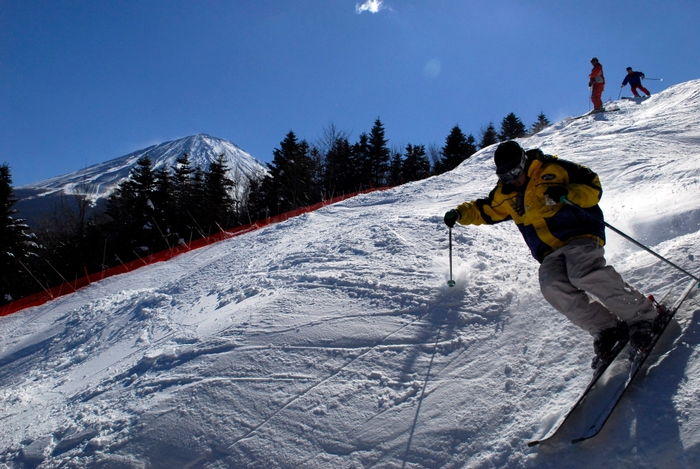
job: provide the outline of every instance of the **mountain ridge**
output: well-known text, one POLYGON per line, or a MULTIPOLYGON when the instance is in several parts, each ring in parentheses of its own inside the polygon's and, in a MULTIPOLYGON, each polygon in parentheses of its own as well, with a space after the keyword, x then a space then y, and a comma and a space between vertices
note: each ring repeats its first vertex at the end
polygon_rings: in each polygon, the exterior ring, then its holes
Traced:
POLYGON ((188 154, 193 168, 198 167, 205 169, 214 158, 223 154, 230 169, 229 176, 234 180, 258 177, 267 172, 266 165, 230 141, 202 133, 153 145, 110 160, 92 165, 80 170, 18 187, 14 191, 18 201, 16 205, 20 217, 32 221, 50 213, 61 200, 77 195, 86 195, 93 206, 104 201, 116 189, 120 182, 126 179, 141 157, 148 155, 152 160, 154 170, 164 166, 171 168, 175 166, 177 158, 184 153, 188 154))

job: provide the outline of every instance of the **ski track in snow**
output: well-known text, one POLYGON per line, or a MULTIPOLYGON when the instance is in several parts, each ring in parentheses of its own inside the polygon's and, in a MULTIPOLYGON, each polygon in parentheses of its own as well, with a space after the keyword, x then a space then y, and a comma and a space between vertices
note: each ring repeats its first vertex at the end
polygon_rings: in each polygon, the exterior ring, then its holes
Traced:
MULTIPOLYGON (((569 405, 588 381, 592 340, 549 307, 538 292, 537 267, 513 224, 487 227, 456 227, 453 231, 454 288, 448 288, 447 232, 442 221, 443 212, 463 201, 486 195, 494 184, 492 148, 486 148, 448 174, 359 197, 120 276, 110 278, 49 303, 0 320, 0 468, 172 468, 285 467, 468 468, 679 468, 700 466, 700 356, 700 303, 697 295, 684 306, 642 378, 632 388, 599 436, 573 447, 564 436, 533 450, 525 446, 569 405)), ((700 80, 673 87, 641 103, 621 101, 619 112, 563 120, 521 143, 588 165, 599 174, 605 190, 602 204, 607 221, 693 272, 698 272, 700 160, 700 80)), ((608 231, 608 259, 632 285, 659 296, 683 288, 683 275, 608 231)))

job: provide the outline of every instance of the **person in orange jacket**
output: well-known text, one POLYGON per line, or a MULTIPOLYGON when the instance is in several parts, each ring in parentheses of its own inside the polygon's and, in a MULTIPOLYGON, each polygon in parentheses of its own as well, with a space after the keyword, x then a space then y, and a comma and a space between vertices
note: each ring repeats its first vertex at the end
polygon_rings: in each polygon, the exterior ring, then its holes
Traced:
POLYGON ((594 106, 594 111, 602 111, 604 110, 601 97, 604 89, 605 81, 602 65, 595 56, 590 60, 593 67, 592 71, 589 75, 589 88, 591 88, 591 100, 594 106))

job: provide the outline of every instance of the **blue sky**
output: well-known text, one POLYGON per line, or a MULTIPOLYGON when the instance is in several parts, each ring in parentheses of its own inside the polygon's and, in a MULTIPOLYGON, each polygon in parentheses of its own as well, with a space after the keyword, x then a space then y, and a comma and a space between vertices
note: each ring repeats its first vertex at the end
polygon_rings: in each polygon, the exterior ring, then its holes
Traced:
POLYGON ((383 121, 390 146, 403 148, 407 143, 442 146, 453 125, 474 136, 491 121, 497 126, 512 111, 529 127, 541 111, 552 121, 589 111, 590 57, 597 56, 603 64, 607 81, 604 99, 617 99, 627 65, 664 81, 645 81, 652 94, 683 81, 700 78, 700 3, 696 1, 612 1, 608 2, 495 0, 388 0, 365 3, 351 0, 121 1, 67 1, 0 0, 0 163, 9 163, 16 187, 67 173, 155 144, 202 132, 230 140, 262 161, 269 162, 274 149, 290 130, 313 144, 331 123, 349 133, 352 142, 379 117, 383 121))

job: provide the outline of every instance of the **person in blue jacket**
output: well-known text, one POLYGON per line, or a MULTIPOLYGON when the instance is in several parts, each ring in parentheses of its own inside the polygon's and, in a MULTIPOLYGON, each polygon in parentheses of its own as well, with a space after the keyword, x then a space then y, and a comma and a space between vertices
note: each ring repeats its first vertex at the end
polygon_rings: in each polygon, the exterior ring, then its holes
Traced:
POLYGON ((650 96, 650 92, 646 88, 642 86, 641 81, 645 76, 643 72, 637 71, 633 71, 632 67, 627 67, 627 74, 622 83, 621 89, 622 88, 629 83, 632 92, 635 97, 640 97, 636 89, 638 89, 644 92, 647 96, 650 96))

